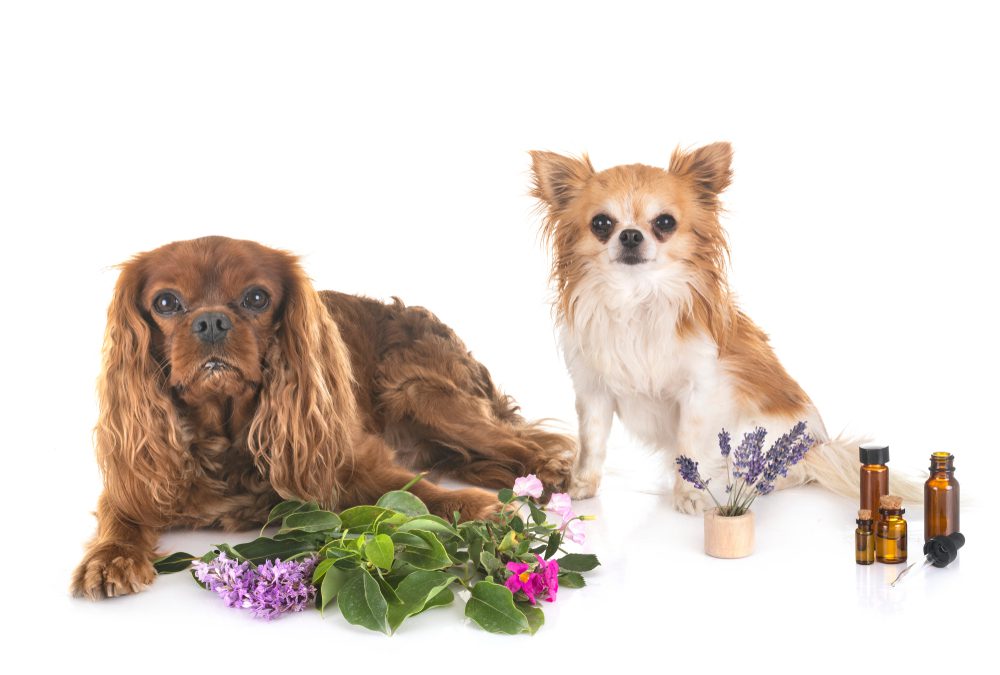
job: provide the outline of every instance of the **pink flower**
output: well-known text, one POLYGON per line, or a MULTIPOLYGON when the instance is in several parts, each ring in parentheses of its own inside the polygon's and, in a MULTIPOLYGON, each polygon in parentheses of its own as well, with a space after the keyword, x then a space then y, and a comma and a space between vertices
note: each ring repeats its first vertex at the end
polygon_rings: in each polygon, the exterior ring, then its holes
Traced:
POLYGON ((506 566, 511 573, 505 582, 505 586, 513 593, 523 592, 533 606, 539 597, 549 602, 555 601, 558 589, 558 581, 559 567, 556 561, 546 561, 536 555, 538 562, 534 572, 532 566, 526 563, 516 562, 508 562, 506 566))
POLYGON ((518 496, 529 496, 537 499, 542 495, 544 488, 542 483, 533 473, 526 476, 520 477, 515 480, 513 487, 514 494, 518 496))
POLYGON ((536 597, 542 589, 542 580, 537 573, 529 571, 530 567, 527 563, 508 562, 506 566, 509 571, 512 572, 511 576, 506 580, 505 585, 512 593, 523 592, 528 598, 532 605, 536 604, 536 597))
POLYGON ((557 561, 545 561, 541 557, 536 555, 538 559, 538 570, 540 574, 543 588, 546 594, 545 599, 549 602, 555 602, 558 589, 558 583, 559 567, 557 561))
POLYGON ((574 517, 572 511, 572 498, 566 493, 557 493, 553 494, 548 504, 545 508, 559 516, 564 522, 574 517))
POLYGON ((584 523, 578 519, 574 519, 569 521, 565 528, 565 537, 577 544, 583 544, 585 540, 584 523))

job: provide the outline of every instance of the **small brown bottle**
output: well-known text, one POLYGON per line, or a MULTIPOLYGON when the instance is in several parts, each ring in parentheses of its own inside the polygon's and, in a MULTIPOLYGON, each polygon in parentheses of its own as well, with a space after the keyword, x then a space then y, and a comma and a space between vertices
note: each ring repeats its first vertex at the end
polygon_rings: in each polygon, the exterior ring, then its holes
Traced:
POLYGON ((858 513, 857 526, 855 534, 855 541, 856 545, 855 549, 856 563, 860 565, 869 565, 873 563, 875 559, 875 539, 872 527, 872 514, 870 510, 862 509, 858 513))
POLYGON ((862 465, 860 471, 860 509, 868 510, 877 517, 881 497, 888 494, 889 486, 888 468, 886 464, 889 460, 889 446, 873 444, 866 444, 859 447, 859 454, 862 465))
POLYGON ((959 483, 954 477, 954 456, 947 452, 936 452, 931 455, 930 475, 924 486, 924 538, 926 542, 937 536, 948 535, 960 531, 959 520, 959 508, 960 496, 959 483))
POLYGON ((875 555, 878 562, 889 564, 904 563, 907 559, 907 524, 902 515, 906 512, 902 507, 902 497, 888 495, 882 497, 880 503, 880 517, 876 524, 875 555))

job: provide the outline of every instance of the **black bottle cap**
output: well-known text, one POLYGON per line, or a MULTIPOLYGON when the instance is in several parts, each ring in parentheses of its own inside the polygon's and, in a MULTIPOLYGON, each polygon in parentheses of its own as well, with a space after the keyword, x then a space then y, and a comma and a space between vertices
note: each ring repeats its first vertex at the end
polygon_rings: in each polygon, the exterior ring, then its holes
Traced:
POLYGON ((889 460, 889 446, 885 445, 871 444, 864 444, 859 447, 859 453, 861 464, 874 465, 886 464, 889 460))
POLYGON ((941 568, 945 567, 956 559, 958 554, 958 549, 965 545, 965 536, 957 532, 946 536, 943 535, 934 537, 925 543, 923 550, 924 553, 935 567, 941 568))

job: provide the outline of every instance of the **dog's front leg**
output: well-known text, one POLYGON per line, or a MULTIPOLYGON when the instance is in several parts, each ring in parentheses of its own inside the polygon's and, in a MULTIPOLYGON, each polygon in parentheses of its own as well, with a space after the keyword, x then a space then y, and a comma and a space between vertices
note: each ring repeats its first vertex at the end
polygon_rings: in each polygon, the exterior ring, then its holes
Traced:
MULTIPOLYGON (((724 481, 725 473, 724 462, 718 448, 718 434, 726 424, 728 407, 713 388, 695 387, 686 399, 678 403, 677 454, 671 460, 671 468, 675 469, 674 461, 678 455, 686 455, 699 463, 699 472, 704 479, 716 478, 709 484, 717 498, 724 499, 726 495, 724 481)), ((680 512, 698 514, 716 506, 707 489, 698 489, 680 478, 674 471, 674 506, 680 512)))
POLYGON ((615 409, 614 399, 606 390, 595 388, 578 388, 576 403, 579 426, 580 447, 573 472, 570 489, 570 493, 573 498, 584 499, 595 495, 599 487, 606 455, 607 445, 615 409))
POLYGON ((155 548, 160 530, 150 527, 131 523, 112 507, 106 494, 102 494, 97 509, 98 528, 94 539, 89 543, 84 558, 74 572, 71 591, 74 595, 96 600, 138 592, 153 582, 156 573, 151 562, 156 558, 155 548))

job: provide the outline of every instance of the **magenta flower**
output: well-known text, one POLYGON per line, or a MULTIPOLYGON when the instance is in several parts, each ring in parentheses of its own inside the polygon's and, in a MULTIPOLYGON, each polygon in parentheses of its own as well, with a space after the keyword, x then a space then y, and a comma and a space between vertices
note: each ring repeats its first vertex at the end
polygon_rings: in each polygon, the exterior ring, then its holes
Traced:
POLYGON ((531 564, 517 562, 508 562, 506 566, 511 573, 505 582, 505 586, 513 593, 523 592, 533 606, 539 598, 551 602, 555 601, 558 590, 558 583, 559 567, 556 561, 547 561, 536 555, 538 562, 533 571, 531 564))
POLYGON ((538 559, 538 565, 537 569, 541 578, 542 586, 546 595, 546 601, 551 602, 555 602, 558 589, 558 584, 559 566, 557 561, 545 561, 541 557, 536 555, 538 559))
POLYGON ((513 593, 522 592, 526 595, 531 604, 536 604, 536 597, 541 590, 542 581, 538 574, 530 571, 531 566, 525 563, 515 562, 508 562, 506 566, 508 570, 512 573, 505 582, 505 586, 513 593))
POLYGON ((515 480, 513 487, 514 494, 518 496, 529 496, 537 499, 542 495, 544 488, 542 482, 533 474, 529 474, 515 480))

